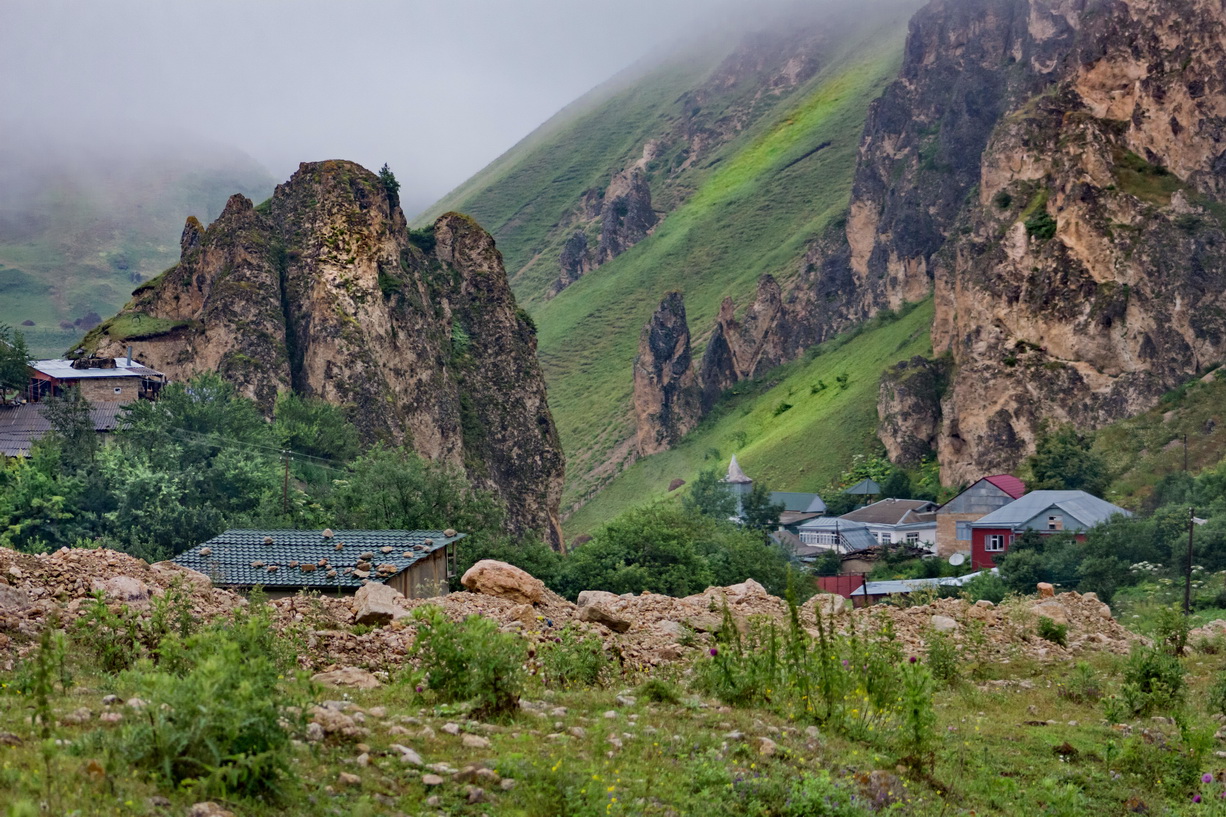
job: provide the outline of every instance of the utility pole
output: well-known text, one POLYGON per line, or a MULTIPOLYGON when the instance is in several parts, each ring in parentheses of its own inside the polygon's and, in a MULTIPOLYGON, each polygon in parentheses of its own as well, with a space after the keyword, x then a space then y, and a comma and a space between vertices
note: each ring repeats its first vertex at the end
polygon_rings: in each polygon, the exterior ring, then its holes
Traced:
POLYGON ((1185 579, 1184 608, 1185 615, 1190 615, 1191 609, 1190 601, 1193 555, 1193 533, 1195 525, 1195 521, 1194 508, 1190 507, 1189 510, 1188 533, 1188 542, 1187 561, 1185 579))
POLYGON ((283 479, 283 514, 288 516, 288 477, 289 451, 282 450, 284 474, 283 479))
POLYGON ((1185 474, 1188 472, 1188 448, 1187 435, 1186 432, 1183 436, 1183 470, 1185 474))

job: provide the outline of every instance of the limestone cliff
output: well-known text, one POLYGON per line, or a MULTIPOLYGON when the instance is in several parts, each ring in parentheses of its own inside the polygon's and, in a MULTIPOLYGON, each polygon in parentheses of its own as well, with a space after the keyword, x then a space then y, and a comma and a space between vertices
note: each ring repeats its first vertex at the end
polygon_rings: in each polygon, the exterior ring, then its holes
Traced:
POLYGON ((634 364, 634 405, 639 456, 646 456, 669 448, 697 423, 700 413, 700 399, 691 357, 690 337, 682 294, 674 291, 666 294, 657 310, 642 331, 638 355, 634 364))
POLYGON ((535 332, 528 317, 516 308, 494 240, 469 218, 449 212, 428 229, 410 235, 402 211, 374 174, 350 162, 306 163, 258 209, 242 196, 233 196, 220 217, 205 230, 192 218, 184 230, 180 263, 140 289, 122 313, 86 339, 100 353, 115 354, 134 342, 142 359, 179 381, 202 371, 217 370, 268 411, 279 392, 290 390, 344 406, 367 440, 401 441, 428 458, 462 465, 477 485, 491 489, 505 501, 513 531, 539 530, 552 544, 561 545, 558 514, 564 463, 535 355, 535 332))

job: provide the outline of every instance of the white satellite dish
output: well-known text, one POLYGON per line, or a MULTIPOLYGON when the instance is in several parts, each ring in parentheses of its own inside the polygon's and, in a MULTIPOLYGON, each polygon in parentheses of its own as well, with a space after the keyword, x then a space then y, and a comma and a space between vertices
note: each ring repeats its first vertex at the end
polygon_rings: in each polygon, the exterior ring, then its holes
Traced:
POLYGON ((949 564, 956 567, 962 565, 965 561, 965 555, 959 552, 951 555, 948 560, 949 564))

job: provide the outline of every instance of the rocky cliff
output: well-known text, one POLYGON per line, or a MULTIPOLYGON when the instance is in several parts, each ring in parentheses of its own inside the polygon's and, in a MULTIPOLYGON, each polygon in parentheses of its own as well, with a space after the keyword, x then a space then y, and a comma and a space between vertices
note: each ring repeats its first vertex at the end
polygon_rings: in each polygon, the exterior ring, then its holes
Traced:
POLYGON ((367 439, 402 442, 428 458, 462 465, 477 485, 491 489, 505 501, 512 530, 540 530, 555 546, 562 542, 557 518, 564 464, 535 354, 535 332, 529 318, 516 307, 494 240, 471 219, 454 213, 443 215, 428 229, 410 234, 398 203, 374 174, 348 161, 306 163, 258 209, 244 196, 233 196, 220 217, 206 229, 190 218, 183 232, 181 262, 136 291, 128 307, 89 336, 86 344, 104 354, 118 354, 132 342, 142 360, 181 381, 201 371, 216 370, 268 410, 279 392, 290 390, 344 406, 367 439))
POLYGON ((682 294, 674 291, 666 294, 659 307, 643 330, 640 338, 639 351, 634 364, 634 404, 638 455, 646 456, 669 448, 697 423, 700 415, 700 395, 692 363, 690 337, 682 294))

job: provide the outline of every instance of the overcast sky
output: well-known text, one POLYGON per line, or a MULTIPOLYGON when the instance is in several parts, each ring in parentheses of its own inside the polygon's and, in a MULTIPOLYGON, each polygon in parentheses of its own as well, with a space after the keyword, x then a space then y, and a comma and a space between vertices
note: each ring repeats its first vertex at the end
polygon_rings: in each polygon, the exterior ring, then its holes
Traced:
POLYGON ((432 202, 485 165, 562 107, 626 67, 700 31, 737 23, 736 8, 753 7, 749 0, 301 0, 0 0, 0 138, 40 144, 51 135, 61 141, 143 141, 148 135, 189 134, 235 146, 255 157, 280 180, 288 177, 300 161, 347 157, 375 170, 387 161, 401 180, 406 204, 432 202))

